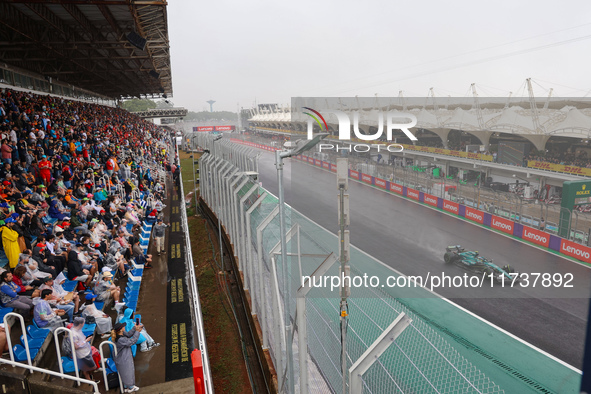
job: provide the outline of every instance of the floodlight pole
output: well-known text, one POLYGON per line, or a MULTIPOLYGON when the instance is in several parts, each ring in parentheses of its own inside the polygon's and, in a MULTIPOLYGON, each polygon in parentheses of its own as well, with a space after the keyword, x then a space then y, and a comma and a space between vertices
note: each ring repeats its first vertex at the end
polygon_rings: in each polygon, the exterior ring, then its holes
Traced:
POLYGON ((324 138, 328 137, 328 133, 322 133, 317 135, 311 140, 300 140, 294 149, 275 152, 276 159, 275 164, 277 169, 279 208, 280 230, 281 254, 284 294, 283 298, 284 304, 285 337, 286 349, 286 367, 289 384, 287 387, 288 393, 295 394, 295 388, 293 358, 293 352, 291 340, 293 327, 291 323, 290 306, 291 286, 287 261, 285 222, 285 211, 283 181, 283 159, 297 155, 312 148, 324 138))

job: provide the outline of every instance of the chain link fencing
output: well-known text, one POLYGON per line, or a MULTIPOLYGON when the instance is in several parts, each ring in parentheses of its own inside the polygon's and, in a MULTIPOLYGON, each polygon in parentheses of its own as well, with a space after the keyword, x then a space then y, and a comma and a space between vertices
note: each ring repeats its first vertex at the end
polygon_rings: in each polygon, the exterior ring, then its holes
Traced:
MULTIPOLYGON (((483 182, 475 181, 468 182, 451 176, 433 176, 432 167, 405 164, 404 160, 395 160, 391 163, 377 162, 353 153, 348 156, 350 169, 387 180, 427 193, 472 207, 556 235, 559 229, 561 208, 560 200, 550 199, 541 200, 537 199, 526 199, 514 192, 507 192, 484 186, 483 182)), ((591 247, 591 205, 576 208, 568 213, 570 233, 568 239, 591 247)), ((282 147, 288 136, 278 135, 272 138, 261 134, 241 135, 232 133, 231 137, 277 148, 282 147)), ((336 165, 336 160, 339 155, 332 151, 320 153, 309 153, 309 155, 336 165)))
MULTIPOLYGON (((264 347, 268 348, 277 373, 280 392, 289 392, 292 386, 299 392, 301 383, 298 359, 305 357, 309 377, 305 392, 322 393, 342 393, 341 350, 341 335, 338 290, 331 290, 329 286, 313 287, 305 297, 305 311, 296 307, 297 291, 302 284, 302 277, 313 273, 321 263, 338 252, 338 238, 288 206, 286 208, 286 232, 287 262, 281 260, 278 199, 260 186, 255 174, 250 173, 255 167, 254 152, 238 145, 213 141, 210 135, 197 136, 197 144, 207 150, 200 163, 200 184, 202 197, 214 212, 220 216, 233 244, 244 279, 244 287, 250 294, 252 311, 260 324, 264 347), (285 338, 284 305, 290 303, 289 324, 295 325, 297 314, 305 313, 308 346, 299 343, 299 327, 295 327, 295 337, 285 338), (295 382, 290 382, 286 369, 287 346, 293 347, 295 382), (287 269, 289 285, 283 281, 283 269, 287 269), (301 344, 306 352, 300 354, 301 344)), ((464 393, 498 393, 505 392, 471 361, 462 356, 437 329, 410 310, 393 296, 376 288, 362 287, 353 289, 348 303, 349 311, 347 334, 347 368, 351 366, 402 312, 412 319, 411 324, 376 361, 363 377, 364 393, 407 393, 411 392, 464 393)), ((355 265, 350 275, 383 275, 385 270, 392 274, 397 274, 371 257, 354 250, 355 265)), ((339 267, 334 263, 325 276, 339 276, 339 267)))

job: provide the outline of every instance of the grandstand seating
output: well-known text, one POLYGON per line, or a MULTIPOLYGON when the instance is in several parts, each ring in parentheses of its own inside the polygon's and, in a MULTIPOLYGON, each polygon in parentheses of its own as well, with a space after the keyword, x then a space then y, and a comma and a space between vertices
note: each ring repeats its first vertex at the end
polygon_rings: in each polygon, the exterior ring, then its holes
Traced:
MULTIPOLYGON (((158 141, 167 138, 167 133, 159 127, 141 120, 123 110, 78 103, 54 98, 7 90, 0 91, 0 98, 7 109, 12 100, 6 99, 7 95, 15 99, 14 106, 26 105, 26 108, 18 108, 22 113, 26 112, 30 115, 37 115, 35 110, 30 111, 29 105, 51 106, 51 114, 46 114, 51 121, 50 126, 45 131, 47 135, 51 135, 55 143, 46 138, 41 145, 42 149, 28 151, 36 161, 41 161, 42 151, 54 151, 48 159, 61 160, 60 165, 55 164, 50 176, 59 179, 62 169, 61 165, 70 164, 70 168, 78 167, 73 171, 81 175, 84 170, 84 178, 80 181, 73 180, 71 185, 78 181, 82 189, 86 186, 84 179, 92 166, 99 173, 98 178, 95 171, 94 184, 99 184, 101 179, 110 181, 110 174, 100 174, 102 166, 111 154, 119 159, 123 171, 126 165, 132 168, 133 177, 138 181, 132 187, 136 188, 130 195, 123 183, 126 179, 131 179, 125 174, 119 176, 119 180, 113 178, 113 182, 118 183, 110 190, 124 203, 116 207, 120 210, 114 213, 109 228, 113 225, 118 225, 117 216, 121 218, 121 208, 125 209, 127 202, 131 199, 135 204, 143 209, 151 209, 157 197, 154 190, 149 189, 154 185, 149 178, 155 178, 165 188, 157 190, 165 192, 166 173, 159 169, 162 162, 167 160, 158 141), (84 139, 88 144, 86 129, 71 131, 72 125, 66 126, 60 122, 73 113, 88 119, 96 116, 97 121, 91 124, 96 127, 88 137, 92 143, 96 143, 99 137, 113 142, 120 139, 130 144, 124 145, 113 143, 110 147, 92 151, 90 160, 83 162, 74 161, 78 155, 71 155, 66 141, 78 144, 84 132, 84 139), (139 184, 146 173, 146 168, 151 175, 143 186, 139 184), (58 157, 67 155, 69 158, 58 157), (66 143, 62 144, 61 137, 66 143)), ((15 325, 14 339, 20 334, 20 343, 13 343, 15 361, 27 362, 26 344, 30 351, 30 359, 40 358, 53 340, 50 329, 39 328, 34 320, 24 328, 24 333, 15 325)), ((125 289, 121 296, 127 307, 134 311, 137 309, 140 289, 144 272, 144 266, 140 260, 128 259, 130 268, 125 289)), ((58 193, 65 193, 63 189, 51 191, 51 187, 41 190, 40 172, 34 175, 33 183, 25 186, 32 193, 39 192, 46 201, 55 201, 58 193), (50 193, 48 197, 42 193, 50 193)), ((141 249, 146 253, 150 243, 153 220, 149 219, 142 224, 139 235, 141 249)), ((58 220, 50 215, 45 206, 46 213, 40 216, 44 229, 40 232, 46 236, 53 233, 58 220)), ((63 369, 66 373, 74 373, 75 362, 72 358, 64 356, 57 361, 62 363, 63 369)), ((98 324, 85 324, 81 329, 86 336, 95 336, 98 324)), ((79 282, 66 279, 62 286, 66 292, 76 291, 79 282)), ((17 140, 28 141, 31 124, 18 131, 17 140)), ((107 358, 106 369, 109 373, 118 371, 112 358, 107 358)), ((0 267, 8 267, 9 261, 4 251, 0 250, 0 267)), ((103 310, 112 304, 103 302, 94 302, 97 310, 103 310)), ((81 213, 76 217, 80 223, 88 223, 91 218, 81 213)), ((13 312, 13 308, 4 308, 0 306, 0 320, 8 313, 13 312)), ((33 235, 29 240, 33 246, 37 243, 37 236, 33 235)), ((128 221, 126 228, 131 233, 134 225, 128 221)), ((6 208, 1 208, 4 217, 10 215, 6 208)), ((137 355, 137 344, 132 347, 132 355, 137 355)), ((72 228, 80 241, 80 231, 72 228)), ((0 118, 4 121, 6 117, 4 112, 0 112, 0 118)), ((96 194, 97 189, 89 188, 88 192, 96 194)), ((75 244, 69 236, 66 229, 66 239, 75 244)), ((62 214, 66 213, 65 207, 60 207, 62 214)), ((76 196, 74 200, 80 200, 84 196, 76 196)), ((42 129, 36 124, 35 131, 42 129)), ((80 296, 80 302, 84 302, 84 297, 80 296)), ((12 130, 1 129, 2 133, 12 130)), ((47 187, 52 183, 43 182, 47 187)), ((68 185, 66 188, 77 189, 68 185)), ((99 216, 97 211, 92 216, 99 216)), ((80 159, 86 155, 80 154, 80 159)), ((29 174, 34 172, 29 168, 29 174)), ((98 204, 101 200, 95 198, 98 204)), ((54 217, 56 211, 51 211, 54 217)), ((85 291, 91 292, 92 288, 85 291)))

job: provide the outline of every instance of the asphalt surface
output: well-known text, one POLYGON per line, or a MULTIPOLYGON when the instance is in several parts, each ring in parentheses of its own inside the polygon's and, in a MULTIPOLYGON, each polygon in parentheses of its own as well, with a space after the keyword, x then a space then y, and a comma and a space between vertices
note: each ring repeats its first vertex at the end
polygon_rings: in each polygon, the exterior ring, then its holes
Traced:
MULTIPOLYGON (((579 369, 582 365, 589 296, 591 292, 591 269, 566 259, 410 201, 350 180, 349 185, 351 221, 351 244, 402 273, 408 275, 444 274, 461 276, 466 272, 459 267, 446 265, 443 261, 445 246, 460 244, 468 250, 477 250, 500 266, 509 263, 522 273, 572 274, 574 287, 569 289, 542 286, 540 281, 535 286, 530 282, 527 287, 505 288, 496 285, 473 289, 448 287, 436 289, 437 293, 520 338, 579 369)), ((337 194, 335 174, 294 160, 286 160, 284 178, 286 202, 306 216, 333 233, 337 233, 337 194)), ((260 157, 259 169, 262 186, 277 195, 277 183, 273 154, 266 152, 260 157)))

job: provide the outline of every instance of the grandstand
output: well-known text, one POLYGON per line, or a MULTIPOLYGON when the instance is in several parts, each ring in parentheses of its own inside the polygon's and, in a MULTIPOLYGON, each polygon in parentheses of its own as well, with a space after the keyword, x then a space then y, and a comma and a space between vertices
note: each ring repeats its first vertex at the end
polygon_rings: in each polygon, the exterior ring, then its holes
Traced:
POLYGON ((4 2, 0 5, 0 110, 2 149, 0 218, 2 241, 0 271, 4 272, 0 286, 1 347, 0 380, 6 392, 122 392, 138 390, 133 386, 171 392, 191 392, 195 389, 191 359, 202 364, 200 386, 205 392, 213 392, 187 232, 185 209, 178 181, 180 171, 174 133, 116 107, 119 100, 132 97, 159 97, 172 94, 166 1, 90 1, 4 2), (133 363, 120 346, 119 337, 110 336, 115 321, 126 323, 123 332, 133 333, 139 320, 145 329, 131 348, 133 363), (158 253, 151 230, 159 217, 172 226, 165 229, 164 253, 158 253), (49 288, 48 309, 39 297, 41 288, 49 288))

